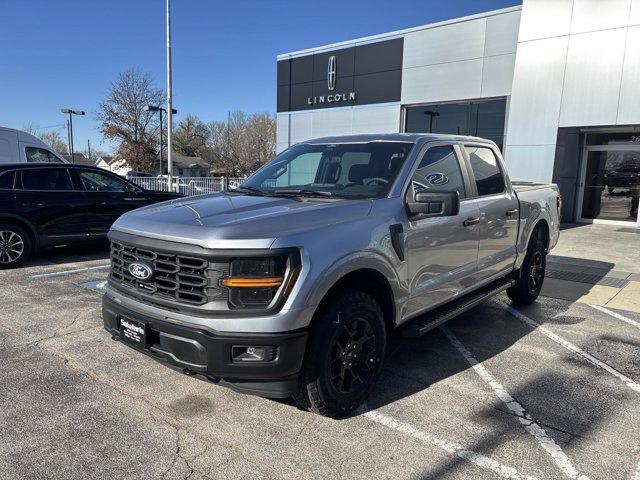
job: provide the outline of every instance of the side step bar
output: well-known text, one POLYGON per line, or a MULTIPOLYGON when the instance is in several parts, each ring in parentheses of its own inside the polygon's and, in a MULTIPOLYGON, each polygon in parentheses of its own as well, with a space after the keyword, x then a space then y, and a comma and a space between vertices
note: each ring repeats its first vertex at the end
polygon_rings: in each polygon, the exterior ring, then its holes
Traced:
POLYGON ((422 315, 400 327, 400 332, 403 337, 410 338, 418 337, 444 323, 454 317, 474 307, 485 300, 505 290, 513 285, 515 281, 511 279, 500 279, 462 297, 437 308, 422 315))

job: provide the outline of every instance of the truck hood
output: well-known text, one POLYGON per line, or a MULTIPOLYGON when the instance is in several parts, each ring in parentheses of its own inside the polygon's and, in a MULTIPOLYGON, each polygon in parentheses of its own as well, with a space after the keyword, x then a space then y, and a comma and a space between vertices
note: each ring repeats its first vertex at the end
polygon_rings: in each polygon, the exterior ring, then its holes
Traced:
POLYGON ((339 223, 349 222, 368 216, 372 205, 372 200, 328 200, 312 198, 301 199, 281 197, 217 193, 210 195, 173 200, 145 207, 126 213, 115 222, 112 228, 119 231, 154 238, 197 245, 207 248, 269 248, 277 238, 294 233, 322 228, 339 223))

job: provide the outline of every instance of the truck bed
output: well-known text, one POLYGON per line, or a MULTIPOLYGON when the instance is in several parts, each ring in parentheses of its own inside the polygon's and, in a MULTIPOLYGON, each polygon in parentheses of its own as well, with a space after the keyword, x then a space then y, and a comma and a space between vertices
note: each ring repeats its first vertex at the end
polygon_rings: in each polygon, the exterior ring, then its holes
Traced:
POLYGON ((550 183, 541 183, 522 181, 512 181, 513 189, 517 192, 521 192, 531 190, 535 190, 550 187, 552 187, 556 184, 550 183))

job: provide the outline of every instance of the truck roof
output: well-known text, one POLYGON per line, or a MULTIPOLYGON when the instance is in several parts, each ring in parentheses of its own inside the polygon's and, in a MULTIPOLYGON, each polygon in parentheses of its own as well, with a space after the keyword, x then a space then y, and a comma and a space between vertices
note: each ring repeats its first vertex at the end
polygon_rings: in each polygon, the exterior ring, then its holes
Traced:
POLYGON ((303 144, 322 144, 327 143, 331 144, 338 143, 363 143, 377 141, 400 142, 410 142, 414 143, 420 140, 425 139, 429 141, 453 141, 451 142, 469 141, 491 143, 491 141, 483 138, 470 136, 444 134, 434 133, 430 134, 426 133, 386 133, 382 134, 364 134, 322 137, 299 142, 303 144))

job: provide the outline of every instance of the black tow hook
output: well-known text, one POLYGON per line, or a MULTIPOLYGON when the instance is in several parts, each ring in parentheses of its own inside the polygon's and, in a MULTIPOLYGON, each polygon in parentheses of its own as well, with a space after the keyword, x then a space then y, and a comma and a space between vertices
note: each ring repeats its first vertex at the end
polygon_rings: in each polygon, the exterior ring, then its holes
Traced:
POLYGON ((197 375, 197 372, 195 372, 187 368, 183 368, 183 373, 188 376, 192 376, 197 375))

